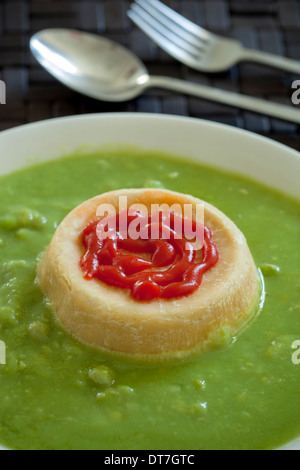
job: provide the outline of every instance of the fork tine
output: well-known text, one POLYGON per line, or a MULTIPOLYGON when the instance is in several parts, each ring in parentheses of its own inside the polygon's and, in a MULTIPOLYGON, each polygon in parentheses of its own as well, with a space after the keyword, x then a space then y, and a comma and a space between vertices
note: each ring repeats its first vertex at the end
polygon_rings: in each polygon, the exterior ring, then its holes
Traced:
MULTIPOLYGON (((143 8, 147 12, 158 21, 172 33, 176 35, 175 40, 173 36, 173 41, 177 42, 176 41, 177 37, 182 39, 192 46, 192 48, 200 49, 204 49, 207 43, 207 39, 205 39, 194 34, 189 30, 185 29, 178 21, 176 23, 169 15, 176 12, 167 7, 167 11, 172 12, 167 15, 161 12, 161 6, 166 6, 159 3, 158 1, 159 8, 156 7, 156 3, 148 0, 136 0, 136 4, 143 8)), ((176 14, 180 20, 185 19, 180 15, 176 14)), ((180 45, 183 47, 182 42, 180 45)), ((169 32, 168 35, 169 38, 169 32)))
POLYGON ((161 35, 165 37, 165 42, 169 42, 173 43, 185 51, 193 56, 198 58, 202 54, 205 47, 204 43, 199 43, 197 46, 193 45, 189 42, 179 36, 178 33, 168 28, 168 22, 163 20, 162 19, 160 13, 158 17, 153 15, 149 12, 142 8, 137 4, 133 4, 131 10, 138 14, 139 16, 153 28, 157 30, 161 35))
POLYGON ((173 21, 173 23, 177 25, 183 30, 191 35, 193 35, 195 39, 199 39, 203 41, 208 41, 213 38, 213 34, 207 31, 181 15, 158 0, 135 0, 137 4, 139 4, 146 9, 150 6, 150 8, 154 9, 164 15, 164 17, 168 19, 173 21))
POLYGON ((182 62, 191 67, 195 67, 199 64, 199 59, 197 60, 189 53, 166 38, 158 29, 154 27, 146 20, 141 15, 139 9, 135 8, 137 6, 133 5, 129 11, 128 10, 128 15, 135 24, 146 34, 160 47, 172 56, 182 62))
POLYGON ((132 4, 130 9, 128 15, 136 25, 140 27, 154 42, 171 55, 182 62, 192 67, 197 67, 201 59, 201 55, 203 55, 203 50, 197 48, 175 34, 167 28, 157 19, 155 18, 137 4, 132 4))

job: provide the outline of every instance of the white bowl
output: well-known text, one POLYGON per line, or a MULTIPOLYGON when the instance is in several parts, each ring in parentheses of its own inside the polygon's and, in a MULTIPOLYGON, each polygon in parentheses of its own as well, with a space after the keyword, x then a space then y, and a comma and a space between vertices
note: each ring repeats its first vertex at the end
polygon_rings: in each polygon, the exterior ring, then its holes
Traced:
POLYGON ((31 164, 36 161, 44 161, 58 157, 83 145, 97 146, 109 143, 123 143, 145 148, 165 151, 185 156, 248 176, 300 199, 299 173, 300 153, 258 135, 231 127, 197 119, 162 115, 121 113, 109 114, 83 115, 49 120, 23 126, 0 133, 0 175, 31 164))
MULTIPOLYGON (((158 150, 189 157, 198 161, 243 174, 294 197, 300 201, 300 156, 297 152, 263 137, 227 126, 190 118, 161 115, 117 113, 108 114, 84 115, 50 120, 24 126, 0 133, 0 175, 22 168, 36 162, 44 161, 59 157, 85 145, 98 147, 107 144, 127 144, 151 150, 158 150)), ((300 450, 300 438, 284 447, 286 449, 300 450)))

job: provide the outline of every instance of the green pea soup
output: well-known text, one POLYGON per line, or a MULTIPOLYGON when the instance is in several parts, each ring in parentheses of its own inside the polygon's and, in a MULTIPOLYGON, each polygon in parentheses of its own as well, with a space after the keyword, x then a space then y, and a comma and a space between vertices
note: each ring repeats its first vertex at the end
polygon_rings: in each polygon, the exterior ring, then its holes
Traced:
POLYGON ((300 204, 288 197, 253 181, 190 161, 155 153, 121 151, 113 153, 99 152, 75 155, 30 167, 1 177, 0 184, 0 339, 5 346, 6 364, 0 364, 0 441, 3 446, 17 449, 274 449, 300 435, 300 409, 299 404, 300 366, 294 346, 300 339, 300 204), (58 325, 36 279, 38 261, 51 239, 57 226, 73 208, 89 198, 110 190, 138 187, 161 187, 199 197, 216 206, 235 222, 245 235, 257 266, 263 274, 266 293, 263 309, 250 325, 229 344, 226 337, 220 339, 219 347, 208 353, 187 359, 157 364, 136 363, 113 356, 78 343, 58 325))

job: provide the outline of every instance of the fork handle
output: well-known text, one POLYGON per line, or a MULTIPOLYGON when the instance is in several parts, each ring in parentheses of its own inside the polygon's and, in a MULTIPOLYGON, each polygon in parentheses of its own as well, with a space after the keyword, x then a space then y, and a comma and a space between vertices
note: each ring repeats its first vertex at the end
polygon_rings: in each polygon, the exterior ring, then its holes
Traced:
POLYGON ((269 66, 289 72, 294 73, 300 75, 300 61, 293 60, 288 58, 281 57, 274 54, 268 53, 261 51, 250 50, 245 48, 246 49, 242 49, 241 56, 241 61, 247 61, 254 62, 269 66))
POLYGON ((278 104, 261 99, 216 88, 184 81, 179 79, 169 77, 157 76, 151 76, 145 87, 146 88, 152 87, 161 88, 194 96, 201 98, 250 111, 280 119, 300 124, 300 109, 296 107, 278 104))

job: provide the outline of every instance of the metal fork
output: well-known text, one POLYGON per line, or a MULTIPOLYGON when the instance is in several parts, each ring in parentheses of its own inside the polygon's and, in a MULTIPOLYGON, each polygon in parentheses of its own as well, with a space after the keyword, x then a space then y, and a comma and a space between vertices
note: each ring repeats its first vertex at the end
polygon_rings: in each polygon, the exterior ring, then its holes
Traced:
POLYGON ((216 35, 209 32, 185 18, 173 10, 157 0, 135 0, 128 12, 128 15, 134 23, 150 37, 155 43, 172 56, 183 63, 197 70, 204 72, 218 72, 226 70, 241 61, 248 61, 255 62, 280 69, 300 75, 300 62, 291 59, 285 58, 264 52, 247 49, 237 40, 224 38, 216 35))

